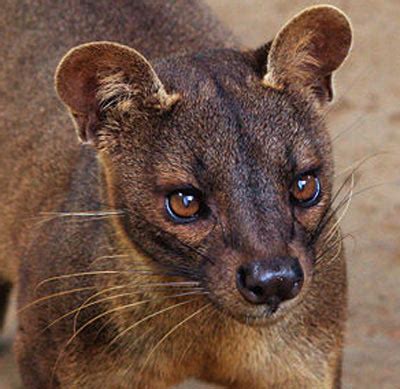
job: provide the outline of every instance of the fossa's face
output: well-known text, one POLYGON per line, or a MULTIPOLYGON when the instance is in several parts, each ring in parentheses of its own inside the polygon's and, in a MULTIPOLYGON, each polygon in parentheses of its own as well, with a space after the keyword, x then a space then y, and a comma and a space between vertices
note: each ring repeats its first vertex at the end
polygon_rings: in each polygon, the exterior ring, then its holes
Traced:
POLYGON ((123 226, 131 241, 158 265, 186 279, 200 282, 216 305, 239 319, 264 320, 299 301, 310 282, 316 253, 314 236, 329 206, 331 193, 332 161, 329 138, 314 110, 297 96, 262 85, 256 64, 250 55, 231 51, 217 51, 202 55, 167 61, 156 66, 157 72, 169 90, 179 91, 181 97, 171 110, 158 116, 138 118, 122 105, 115 105, 106 113, 112 126, 119 125, 126 137, 120 148, 108 155, 108 163, 113 166, 113 196, 116 208, 125 210, 123 226))
POLYGON ((108 190, 114 206, 124 212, 120 225, 131 242, 148 257, 151 263, 171 275, 199 282, 215 305, 241 321, 261 323, 279 316, 295 305, 307 294, 321 243, 320 236, 329 217, 333 172, 330 140, 323 126, 323 109, 332 96, 331 76, 347 55, 351 40, 351 29, 345 16, 333 7, 314 7, 299 15, 283 28, 269 47, 253 52, 218 50, 160 61, 152 66, 135 50, 109 43, 96 43, 79 47, 68 54, 59 67, 56 79, 58 92, 74 116, 80 137, 94 145, 102 158, 108 180, 108 190))

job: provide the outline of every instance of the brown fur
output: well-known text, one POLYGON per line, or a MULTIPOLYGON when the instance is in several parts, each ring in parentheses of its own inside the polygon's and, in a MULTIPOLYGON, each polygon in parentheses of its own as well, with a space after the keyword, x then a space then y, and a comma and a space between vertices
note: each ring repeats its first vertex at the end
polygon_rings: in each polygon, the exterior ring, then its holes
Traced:
POLYGON ((256 51, 243 51, 199 2, 123 2, 113 9, 104 1, 54 4, 44 1, 16 6, 10 0, 3 9, 6 43, 0 47, 6 66, 0 80, 0 95, 6 109, 1 119, 1 214, 0 241, 3 284, 14 282, 19 289, 20 323, 15 351, 26 388, 75 387, 167 388, 192 376, 232 388, 340 388, 341 355, 346 308, 346 275, 339 231, 330 215, 333 170, 330 140, 323 123, 323 111, 332 94, 331 74, 345 60, 352 37, 347 19, 333 7, 313 7, 282 28, 271 45, 256 51), (245 302, 235 288, 236 267, 255 258, 271 258, 282 255, 298 257, 306 277, 300 296, 285 303, 274 313, 245 302), (211 215, 189 225, 172 223, 164 213, 164 197, 171 189, 189 184, 205 191, 211 215), (294 173, 317 168, 324 194, 317 206, 309 209, 292 208, 288 202, 288 189, 294 173), (62 60, 56 74, 56 90, 73 117, 80 139, 92 147, 77 145, 69 120, 56 100, 50 79, 57 61, 70 47, 89 41, 102 41, 73 48, 62 60), (15 58, 8 60, 7 54, 12 46, 15 58), (18 32, 27 32, 22 44, 18 32))

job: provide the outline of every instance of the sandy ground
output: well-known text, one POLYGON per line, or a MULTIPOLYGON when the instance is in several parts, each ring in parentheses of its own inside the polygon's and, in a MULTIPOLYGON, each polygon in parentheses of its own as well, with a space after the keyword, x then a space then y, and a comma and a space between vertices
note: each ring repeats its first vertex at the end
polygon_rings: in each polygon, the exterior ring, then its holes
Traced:
MULTIPOLYGON (((360 159, 379 153, 363 165, 357 177, 357 191, 372 185, 377 186, 355 197, 343 223, 344 230, 353 234, 354 238, 347 241, 350 293, 350 316, 348 326, 344 368, 344 388, 370 388, 391 389, 400 388, 400 172, 400 82, 398 73, 400 69, 400 0, 394 0, 340 0, 332 2, 351 16, 355 31, 355 41, 352 56, 336 77, 338 99, 335 107, 328 116, 333 137, 340 135, 335 141, 337 172, 341 171, 360 159)), ((209 0, 210 4, 225 23, 229 26, 252 48, 269 40, 284 22, 292 15, 312 3, 302 0, 209 0)), ((15 366, 9 353, 4 352, 4 344, 0 350, 0 389, 14 389, 18 387, 15 366)), ((205 387, 196 383, 183 384, 180 389, 199 389, 205 387)), ((13 332, 11 323, 7 331, 9 340, 13 332)))

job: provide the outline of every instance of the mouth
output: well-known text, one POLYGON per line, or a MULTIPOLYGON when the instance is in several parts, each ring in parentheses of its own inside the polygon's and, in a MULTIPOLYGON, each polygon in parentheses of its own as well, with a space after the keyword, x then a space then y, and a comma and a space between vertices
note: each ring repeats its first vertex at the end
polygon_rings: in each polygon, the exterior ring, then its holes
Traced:
POLYGON ((208 298, 217 310, 227 317, 247 326, 262 327, 266 327, 275 324, 289 315, 296 307, 300 305, 301 301, 297 298, 288 302, 281 303, 277 302, 266 305, 258 306, 253 309, 250 307, 246 307, 240 304, 235 304, 233 307, 225 302, 221 302, 213 293, 209 293, 208 298))

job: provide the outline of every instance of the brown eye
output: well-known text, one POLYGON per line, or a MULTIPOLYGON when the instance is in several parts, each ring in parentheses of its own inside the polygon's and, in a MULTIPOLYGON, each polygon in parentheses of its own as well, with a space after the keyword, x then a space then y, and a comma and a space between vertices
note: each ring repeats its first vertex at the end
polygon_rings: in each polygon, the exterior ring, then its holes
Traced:
POLYGON ((313 174, 306 173, 296 177, 296 178, 292 185, 291 192, 292 197, 296 205, 304 207, 310 207, 316 204, 320 198, 321 188, 319 179, 313 174))
POLYGON ((183 189, 181 190, 177 190, 169 194, 166 199, 166 210, 168 215, 176 222, 181 223, 185 223, 193 221, 197 218, 201 212, 203 207, 202 201, 202 197, 200 192, 194 189, 183 189))

